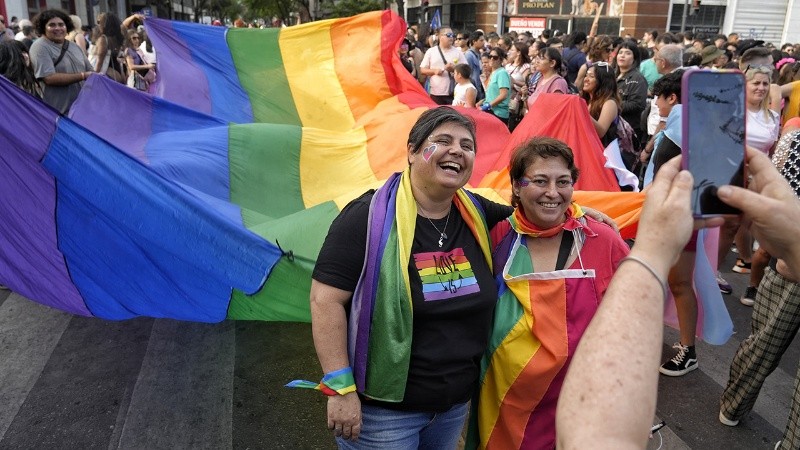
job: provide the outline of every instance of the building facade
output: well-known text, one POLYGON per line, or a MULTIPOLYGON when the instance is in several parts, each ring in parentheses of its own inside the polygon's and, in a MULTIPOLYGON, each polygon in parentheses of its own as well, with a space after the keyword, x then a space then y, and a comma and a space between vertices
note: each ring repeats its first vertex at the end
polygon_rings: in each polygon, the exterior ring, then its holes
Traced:
POLYGON ((786 0, 606 0, 487 0, 406 0, 404 16, 409 23, 429 22, 435 11, 440 11, 442 23, 459 30, 481 29, 486 32, 529 31, 536 35, 546 28, 567 33, 578 30, 588 32, 598 7, 600 11, 598 34, 626 35, 641 38, 645 31, 652 29, 677 32, 683 25, 686 30, 711 34, 738 32, 741 38, 759 39, 776 44, 800 41, 800 1, 786 0), (688 11, 684 20, 684 8, 688 11))

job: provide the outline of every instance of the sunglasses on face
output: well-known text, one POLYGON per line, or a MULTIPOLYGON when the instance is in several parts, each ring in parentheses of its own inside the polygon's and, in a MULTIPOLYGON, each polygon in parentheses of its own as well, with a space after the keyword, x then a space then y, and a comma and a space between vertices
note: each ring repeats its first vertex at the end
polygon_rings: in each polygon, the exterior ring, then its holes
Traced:
POLYGON ((455 35, 452 33, 447 33, 443 35, 447 37, 449 38, 453 38, 455 35))
POLYGON ((489 58, 493 60, 498 60, 501 58, 497 55, 489 55, 489 58))

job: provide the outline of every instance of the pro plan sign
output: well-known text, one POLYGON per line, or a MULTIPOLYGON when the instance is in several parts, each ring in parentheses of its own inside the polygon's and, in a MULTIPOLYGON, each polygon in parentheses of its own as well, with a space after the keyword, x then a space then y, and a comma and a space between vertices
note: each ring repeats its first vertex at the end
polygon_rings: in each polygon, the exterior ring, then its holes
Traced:
POLYGON ((539 36, 546 27, 546 18, 515 17, 514 17, 510 17, 509 31, 515 31, 519 33, 528 31, 535 37, 539 36))
POLYGON ((547 0, 543 1, 539 0, 516 0, 517 4, 517 14, 524 15, 555 15, 559 14, 562 0, 547 0))

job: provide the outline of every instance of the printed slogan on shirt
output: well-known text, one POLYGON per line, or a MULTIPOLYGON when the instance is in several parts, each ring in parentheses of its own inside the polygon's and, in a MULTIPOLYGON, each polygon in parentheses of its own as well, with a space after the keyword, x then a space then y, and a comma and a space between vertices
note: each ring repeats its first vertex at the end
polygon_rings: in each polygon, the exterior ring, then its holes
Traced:
POLYGON ((479 288, 478 284, 469 261, 465 256, 462 248, 457 248, 450 252, 427 252, 414 254, 414 260, 422 282, 422 289, 425 301, 434 301, 454 298, 478 292, 479 288))

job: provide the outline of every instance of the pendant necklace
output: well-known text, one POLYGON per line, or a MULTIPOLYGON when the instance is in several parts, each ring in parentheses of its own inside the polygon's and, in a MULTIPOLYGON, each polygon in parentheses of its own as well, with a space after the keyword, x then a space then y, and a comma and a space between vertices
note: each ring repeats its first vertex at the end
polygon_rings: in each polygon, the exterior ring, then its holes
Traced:
POLYGON ((448 212, 446 222, 444 228, 440 231, 429 217, 424 216, 430 223, 439 234, 440 232, 440 237, 437 243, 440 249, 443 245, 444 241, 448 238, 446 231, 449 222, 449 218, 452 210, 452 204, 448 212))

